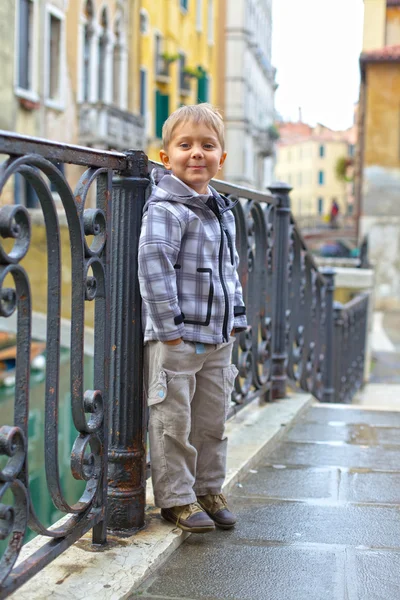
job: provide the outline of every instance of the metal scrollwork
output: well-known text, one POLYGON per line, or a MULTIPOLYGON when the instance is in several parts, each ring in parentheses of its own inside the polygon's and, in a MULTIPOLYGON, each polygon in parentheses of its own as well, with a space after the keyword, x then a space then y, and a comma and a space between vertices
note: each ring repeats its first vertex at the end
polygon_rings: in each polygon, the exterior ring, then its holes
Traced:
MULTIPOLYGON (((0 429, 0 455, 6 456, 6 463, 0 470, 0 494, 2 498, 9 489, 12 493, 14 505, 0 504, 0 539, 9 541, 0 565, 0 583, 6 584, 8 575, 18 555, 27 526, 36 532, 51 538, 66 537, 78 528, 83 531, 96 526, 105 515, 106 431, 107 426, 106 411, 107 393, 104 369, 106 357, 107 314, 106 297, 106 270, 107 208, 111 195, 111 170, 104 168, 89 168, 81 178, 75 195, 64 176, 51 161, 38 154, 29 154, 8 159, 0 168, 0 193, 13 175, 20 174, 30 183, 38 197, 43 216, 47 242, 47 272, 48 288, 47 313, 45 409, 45 433, 46 441, 45 464, 48 489, 55 507, 70 515, 60 526, 49 529, 42 524, 35 513, 29 490, 28 435, 30 355, 32 307, 28 275, 20 264, 29 251, 31 239, 30 213, 22 205, 0 207, 0 235, 2 240, 12 238, 14 243, 11 249, 2 242, 0 246, 0 315, 6 319, 17 313, 17 349, 14 424, 3 425, 0 429), (71 259, 73 287, 71 304, 71 403, 73 420, 78 433, 71 455, 71 471, 74 477, 87 481, 85 491, 77 502, 71 505, 65 500, 61 487, 58 463, 58 426, 61 295, 61 270, 60 227, 52 190, 57 191, 66 215, 71 246, 71 259), (96 302, 95 328, 96 332, 95 359, 100 367, 95 370, 94 390, 83 391, 83 354, 85 301, 96 302), (95 181, 97 185, 97 208, 84 208, 90 187, 95 181), (16 289, 3 284, 7 276, 12 276, 16 289), (88 235, 92 237, 91 243, 86 242, 88 235)), ((34 566, 26 567, 34 572, 34 566)))

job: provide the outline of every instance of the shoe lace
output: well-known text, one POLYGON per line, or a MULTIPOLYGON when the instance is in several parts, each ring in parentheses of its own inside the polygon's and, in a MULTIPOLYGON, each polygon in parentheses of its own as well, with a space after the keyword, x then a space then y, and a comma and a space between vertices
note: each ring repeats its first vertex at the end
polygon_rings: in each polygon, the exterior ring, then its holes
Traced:
POLYGON ((211 495, 212 499, 213 506, 217 509, 221 510, 223 508, 228 508, 227 500, 226 500, 225 496, 221 493, 222 494, 215 495, 211 495))
POLYGON ((192 503, 187 505, 182 506, 182 508, 177 517, 176 524, 177 526, 179 521, 182 517, 185 519, 187 519, 191 517, 191 516, 200 512, 204 512, 197 502, 196 503, 192 503))

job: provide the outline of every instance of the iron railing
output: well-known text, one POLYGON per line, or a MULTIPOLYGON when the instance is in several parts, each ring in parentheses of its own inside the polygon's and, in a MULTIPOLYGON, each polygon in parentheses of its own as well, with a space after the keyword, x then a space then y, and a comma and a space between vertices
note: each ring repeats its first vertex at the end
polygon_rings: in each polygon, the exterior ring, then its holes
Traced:
MULTIPOLYGON (((0 249, 0 316, 6 320, 17 310, 17 363, 14 421, 0 427, 0 540, 8 540, 0 565, 0 598, 5 598, 89 530, 93 530, 93 544, 105 544, 107 529, 127 535, 144 526, 146 452, 145 447, 145 414, 142 389, 143 351, 141 328, 141 305, 137 274, 137 248, 143 207, 149 183, 147 156, 141 151, 105 152, 0 132, 0 153, 9 156, 0 169, 0 194, 13 174, 20 173, 34 188, 44 215, 48 254, 47 353, 45 414, 45 465, 48 489, 55 506, 68 516, 57 528, 47 529, 37 519, 30 496, 28 457, 29 372, 32 310, 29 275, 20 263, 31 246, 30 214, 21 204, 0 207, 0 236, 14 240, 12 251, 2 242, 0 249), (70 507, 63 497, 58 470, 57 448, 60 333, 60 229, 52 191, 57 192, 66 213, 71 244, 72 277, 71 370, 71 413, 78 435, 70 457, 73 476, 86 482, 86 489, 79 502, 70 507), (94 342, 94 379, 92 389, 83 388, 84 314, 87 303, 95 303, 94 342), (14 568, 27 526, 50 539, 40 550, 14 568), (54 161, 87 167, 73 193, 64 176, 54 165, 54 161), (95 208, 85 206, 91 188, 95 189, 95 208), (13 506, 1 501, 8 489, 14 494, 13 506), (4 285, 6 277, 14 279, 14 288, 4 285)), ((231 404, 234 411, 257 397, 267 401, 285 397, 287 380, 324 401, 347 400, 362 380, 362 365, 364 354, 367 299, 356 300, 334 320, 334 272, 320 273, 290 213, 289 185, 275 184, 267 194, 215 180, 217 190, 239 200, 234 210, 237 229, 237 247, 240 258, 239 270, 250 328, 237 336, 233 359, 240 370, 231 404)))

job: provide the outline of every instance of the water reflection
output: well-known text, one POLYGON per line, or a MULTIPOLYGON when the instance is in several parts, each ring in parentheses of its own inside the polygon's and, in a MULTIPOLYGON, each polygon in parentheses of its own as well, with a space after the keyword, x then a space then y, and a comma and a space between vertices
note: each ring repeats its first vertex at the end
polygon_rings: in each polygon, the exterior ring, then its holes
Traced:
MULTIPOLYGON (((30 404, 28 430, 29 443, 28 448, 29 473, 30 477, 30 491, 36 514, 44 526, 49 526, 65 514, 54 507, 47 487, 44 463, 45 438, 44 425, 45 372, 36 373, 32 372, 30 384, 30 404)), ((76 502, 84 490, 85 482, 76 480, 71 476, 70 461, 71 450, 77 436, 77 432, 73 424, 71 413, 70 374, 70 354, 64 349, 61 353, 60 366, 60 394, 58 431, 59 451, 59 468, 61 485, 66 501, 71 504, 76 502)), ((15 388, 0 388, 0 404, 1 424, 13 425, 14 401, 15 388)), ((93 359, 85 356, 84 369, 84 389, 90 389, 93 385, 93 359)), ((2 502, 13 504, 12 494, 3 496, 2 502)), ((37 535, 28 529, 25 539, 25 543, 37 535)), ((0 554, 7 543, 0 541, 0 554)))

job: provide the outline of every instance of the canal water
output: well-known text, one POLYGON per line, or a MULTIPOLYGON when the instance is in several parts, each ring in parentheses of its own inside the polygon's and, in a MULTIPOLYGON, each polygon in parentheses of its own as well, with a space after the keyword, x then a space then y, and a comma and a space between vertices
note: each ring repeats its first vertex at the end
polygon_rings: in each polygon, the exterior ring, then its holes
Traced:
MULTIPOLYGON (((45 371, 31 371, 28 435, 29 435, 28 448, 29 476, 30 492, 35 511, 42 524, 48 526, 54 523, 64 515, 54 507, 47 486, 44 464, 44 449, 46 443, 44 425, 45 371)), ((58 429, 59 468, 61 485, 66 501, 71 504, 76 502, 80 498, 85 486, 85 482, 75 480, 71 474, 70 461, 71 450, 78 434, 73 424, 71 412, 70 375, 70 358, 69 351, 62 350, 60 362, 59 416, 58 429)), ((0 388, 0 425, 13 425, 15 386, 0 388)), ((84 369, 84 389, 93 389, 93 358, 85 356, 84 369)), ((7 492, 0 503, 13 505, 13 498, 11 493, 7 492)), ((36 534, 28 529, 24 542, 30 541, 36 534)), ((6 543, 0 540, 0 558, 6 543)), ((5 464, 5 456, 0 462, 0 468, 5 464)))

